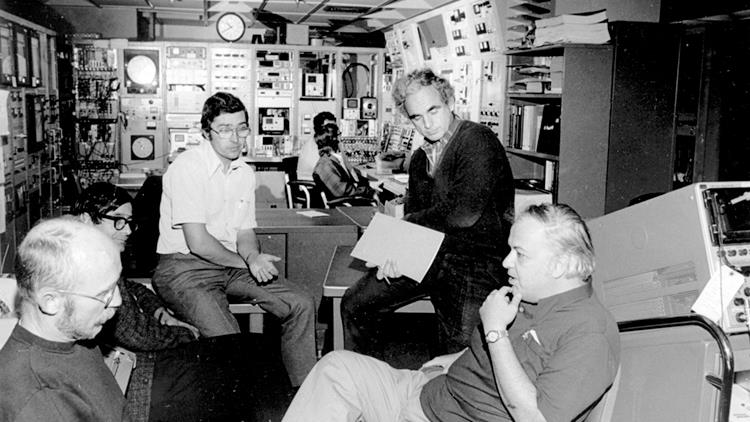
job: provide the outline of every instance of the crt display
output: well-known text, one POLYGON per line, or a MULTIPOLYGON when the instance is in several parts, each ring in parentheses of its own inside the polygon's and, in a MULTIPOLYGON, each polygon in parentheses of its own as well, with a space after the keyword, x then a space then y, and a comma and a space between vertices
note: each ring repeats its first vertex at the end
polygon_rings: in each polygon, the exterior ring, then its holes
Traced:
POLYGON ((711 211, 713 223, 717 225, 719 240, 723 243, 741 243, 750 242, 750 188, 720 188, 706 190, 707 198, 711 204, 711 211))

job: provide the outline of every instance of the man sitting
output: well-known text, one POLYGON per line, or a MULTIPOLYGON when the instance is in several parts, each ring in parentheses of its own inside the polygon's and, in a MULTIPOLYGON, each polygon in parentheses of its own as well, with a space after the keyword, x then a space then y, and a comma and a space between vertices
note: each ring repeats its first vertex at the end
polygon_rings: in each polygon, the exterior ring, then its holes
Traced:
POLYGON ((320 157, 313 172, 313 178, 319 186, 323 185, 330 200, 348 196, 355 196, 362 197, 366 202, 374 197, 374 192, 366 178, 360 176, 345 156, 340 150, 339 141, 339 130, 335 124, 328 124, 315 131, 315 139, 320 157))
POLYGON ((122 302, 117 284, 121 269, 119 251, 113 241, 93 227, 71 219, 59 218, 42 222, 30 230, 18 249, 16 271, 19 295, 21 299, 19 321, 0 354, 0 421, 113 421, 130 420, 125 411, 125 400, 99 349, 92 343, 82 341, 94 338, 122 302))
POLYGON ((590 280, 594 265, 593 247, 586 225, 577 213, 567 206, 545 204, 530 207, 518 216, 511 229, 509 240, 510 252, 503 261, 512 287, 503 287, 490 293, 480 308, 481 325, 473 334, 469 348, 453 355, 441 356, 428 362, 418 371, 398 370, 378 360, 348 351, 329 353, 317 364, 301 387, 285 416, 284 421, 504 421, 560 421, 583 420, 597 400, 612 383, 618 369, 620 353, 618 328, 613 318, 594 295, 590 280))

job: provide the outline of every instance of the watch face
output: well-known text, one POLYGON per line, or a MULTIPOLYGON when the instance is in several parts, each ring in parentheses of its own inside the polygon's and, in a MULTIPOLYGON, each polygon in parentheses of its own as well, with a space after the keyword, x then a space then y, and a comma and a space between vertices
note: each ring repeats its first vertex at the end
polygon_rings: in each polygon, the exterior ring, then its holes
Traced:
POLYGON ((499 338, 500 336, 498 331, 494 330, 487 332, 485 336, 488 343, 492 343, 496 342, 499 338))
POLYGON ((245 34, 245 23, 242 17, 234 13, 226 13, 218 19, 216 26, 217 31, 220 37, 226 41, 233 42, 239 40, 245 34))

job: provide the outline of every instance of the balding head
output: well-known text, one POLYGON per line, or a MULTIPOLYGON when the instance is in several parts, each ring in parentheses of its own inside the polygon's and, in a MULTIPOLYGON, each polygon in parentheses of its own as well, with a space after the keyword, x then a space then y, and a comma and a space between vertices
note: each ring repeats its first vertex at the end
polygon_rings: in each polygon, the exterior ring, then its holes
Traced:
POLYGON ((118 247, 110 238, 92 226, 81 222, 73 218, 63 217, 44 221, 32 228, 19 246, 16 261, 16 273, 21 301, 21 318, 34 318, 27 312, 38 313, 38 319, 50 318, 54 320, 70 316, 76 308, 69 295, 92 302, 81 306, 97 305, 102 309, 92 309, 91 316, 92 321, 85 321, 88 325, 85 335, 78 333, 70 339, 88 338, 93 337, 103 323, 114 314, 114 310, 103 305, 107 298, 116 295, 118 299, 113 306, 119 306, 119 294, 114 287, 121 271, 121 266, 118 247))

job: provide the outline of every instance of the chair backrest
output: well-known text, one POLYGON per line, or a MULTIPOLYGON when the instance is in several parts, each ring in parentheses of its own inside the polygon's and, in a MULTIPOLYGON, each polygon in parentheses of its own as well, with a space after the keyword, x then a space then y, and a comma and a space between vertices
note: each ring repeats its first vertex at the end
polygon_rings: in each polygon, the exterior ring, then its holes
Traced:
MULTIPOLYGON (((16 279, 9 277, 0 277, 0 300, 8 307, 12 315, 15 311, 15 304, 17 292, 17 288, 16 279)), ((4 345, 17 323, 17 318, 11 317, 7 317, 5 318, 0 318, 0 349, 4 345)))
POLYGON ((596 405, 589 414, 585 420, 587 422, 610 422, 612 417, 615 403, 619 387, 621 375, 621 369, 619 366, 616 375, 612 385, 604 394, 596 405))

